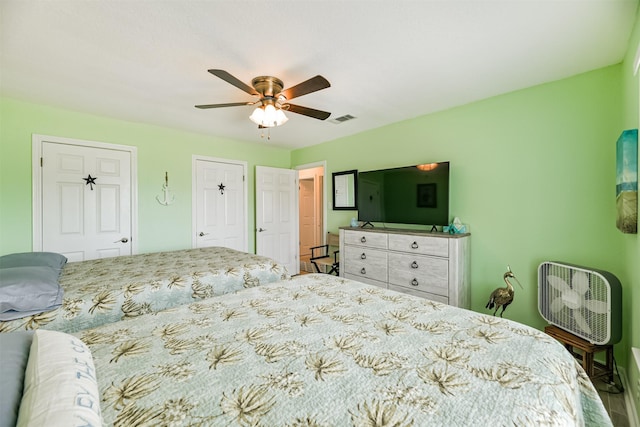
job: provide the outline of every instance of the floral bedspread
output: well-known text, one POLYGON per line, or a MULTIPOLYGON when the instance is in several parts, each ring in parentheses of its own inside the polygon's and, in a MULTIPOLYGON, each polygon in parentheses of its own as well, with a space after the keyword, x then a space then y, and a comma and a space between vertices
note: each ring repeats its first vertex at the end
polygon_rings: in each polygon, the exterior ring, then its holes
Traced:
POLYGON ((585 372, 563 346, 542 332, 514 322, 465 310, 328 275, 305 275, 78 333, 74 334, 90 346, 95 363, 105 424, 120 426, 144 425, 261 426, 575 426, 608 426, 612 423, 585 372))
POLYGON ((61 308, 32 316, 0 323, 0 332, 42 328, 66 332, 73 332, 189 303, 201 299, 233 292, 243 289, 289 278, 289 274, 284 266, 269 258, 222 247, 203 248, 115 257, 69 263, 65 265, 60 278, 60 283, 64 290, 64 299, 61 308))

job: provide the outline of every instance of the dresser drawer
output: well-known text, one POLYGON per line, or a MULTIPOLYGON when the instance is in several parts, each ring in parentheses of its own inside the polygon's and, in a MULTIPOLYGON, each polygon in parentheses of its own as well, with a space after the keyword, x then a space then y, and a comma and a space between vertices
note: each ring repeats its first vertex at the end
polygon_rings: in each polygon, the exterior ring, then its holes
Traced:
POLYGON ((344 261, 348 264, 357 263, 364 265, 384 265, 386 268, 388 257, 388 252, 378 249, 373 249, 366 247, 348 245, 344 245, 344 253, 341 258, 344 261))
POLYGON ((345 273, 344 276, 346 279, 350 279, 353 280, 372 285, 383 288, 387 289, 387 283, 376 280, 370 279, 366 277, 362 277, 362 275, 358 275, 347 273, 345 273))
POLYGON ((389 289, 399 292, 423 298, 442 303, 447 304, 449 303, 448 298, 440 295, 437 295, 422 291, 393 285, 389 285, 389 289))
POLYGON ((383 249, 387 249, 387 243, 388 239, 386 233, 380 233, 370 232, 355 230, 346 230, 344 234, 344 240, 346 244, 356 245, 383 249))
POLYGON ((395 253, 389 253, 388 263, 389 269, 389 283, 406 288, 427 292, 448 298, 449 275, 448 268, 448 259, 419 255, 395 253))
POLYGON ((363 278, 367 278, 383 282, 387 282, 388 275, 387 264, 388 257, 387 252, 381 250, 345 245, 343 257, 341 257, 341 263, 346 273, 363 278))
POLYGON ((427 236, 408 235, 396 234, 390 234, 388 238, 388 246, 390 250, 443 257, 449 257, 449 239, 427 236))

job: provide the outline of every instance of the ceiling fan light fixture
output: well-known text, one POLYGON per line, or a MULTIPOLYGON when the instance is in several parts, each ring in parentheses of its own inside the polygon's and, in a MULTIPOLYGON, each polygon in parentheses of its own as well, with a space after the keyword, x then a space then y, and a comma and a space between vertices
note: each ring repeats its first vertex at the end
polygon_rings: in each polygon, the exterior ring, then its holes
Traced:
POLYGON ((254 109, 253 113, 249 116, 250 120, 259 125, 262 125, 265 113, 263 108, 261 106, 254 109))
POLYGON ((277 126, 279 126, 287 122, 288 120, 282 109, 277 109, 276 114, 276 120, 277 126))
POLYGON ((272 104, 268 104, 256 108, 253 112, 249 118, 255 123, 260 126, 267 127, 272 127, 279 126, 287 122, 288 119, 282 110, 278 108, 277 110, 272 104))

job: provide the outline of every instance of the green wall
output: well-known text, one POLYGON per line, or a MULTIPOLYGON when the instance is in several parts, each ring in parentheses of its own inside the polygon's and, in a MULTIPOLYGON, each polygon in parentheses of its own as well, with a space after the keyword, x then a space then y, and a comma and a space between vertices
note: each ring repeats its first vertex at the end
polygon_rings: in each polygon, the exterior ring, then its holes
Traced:
MULTIPOLYGON (((543 260, 556 260, 608 270, 619 276, 627 291, 631 286, 629 270, 622 254, 625 250, 623 236, 615 227, 615 143, 621 131, 621 66, 617 65, 558 81, 418 118, 293 152, 292 159, 294 165, 327 159, 327 177, 332 172, 349 169, 365 170, 442 161, 451 161, 450 214, 469 224, 471 233, 471 264, 472 310, 488 313, 484 306, 492 290, 503 285, 502 275, 509 264, 526 289, 516 289, 515 301, 506 311, 505 317, 540 328, 546 324, 537 312, 537 267, 543 260)), ((329 208, 328 226, 331 231, 346 225, 356 212, 334 212, 329 208)), ((629 343, 626 338, 616 348, 617 360, 626 363, 629 343)), ((626 328, 630 320, 630 300, 625 298, 626 328)))
MULTIPOLYGON (((629 319, 627 323, 627 328, 624 332, 628 337, 629 345, 640 349, 640 289, 640 239, 635 235, 624 235, 626 267, 629 280, 625 295, 629 300, 628 313, 625 317, 629 319)), ((636 16, 636 22, 625 59, 622 65, 623 73, 622 83, 623 87, 623 120, 622 129, 638 128, 640 119, 639 107, 640 103, 640 73, 634 76, 634 60, 637 52, 640 47, 640 9, 636 16)), ((638 417, 640 420, 640 399, 638 386, 640 379, 640 374, 630 354, 627 368, 631 392, 634 398, 638 417)))
POLYGON ((138 152, 138 198, 139 202, 138 235, 138 251, 143 252, 191 248, 191 180, 192 158, 193 154, 248 162, 248 177, 249 251, 254 251, 254 181, 255 165, 279 167, 290 167, 290 151, 271 147, 265 143, 244 143, 160 127, 122 121, 22 102, 12 99, 0 98, 0 254, 32 250, 31 205, 32 173, 31 168, 32 134, 38 134, 135 146, 138 152), (154 198, 161 193, 166 170, 169 174, 170 186, 177 199, 173 205, 161 206, 154 198))

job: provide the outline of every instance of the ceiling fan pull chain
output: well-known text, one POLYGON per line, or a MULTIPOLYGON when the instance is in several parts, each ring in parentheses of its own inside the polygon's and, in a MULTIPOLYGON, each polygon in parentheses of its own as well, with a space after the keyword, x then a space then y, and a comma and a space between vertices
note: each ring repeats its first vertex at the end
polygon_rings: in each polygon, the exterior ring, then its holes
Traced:
MULTIPOLYGON (((261 127, 261 136, 260 134, 261 139, 263 139, 265 138, 264 127, 261 127)), ((265 128, 267 129, 267 140, 270 140, 270 130, 269 128, 265 128)))

